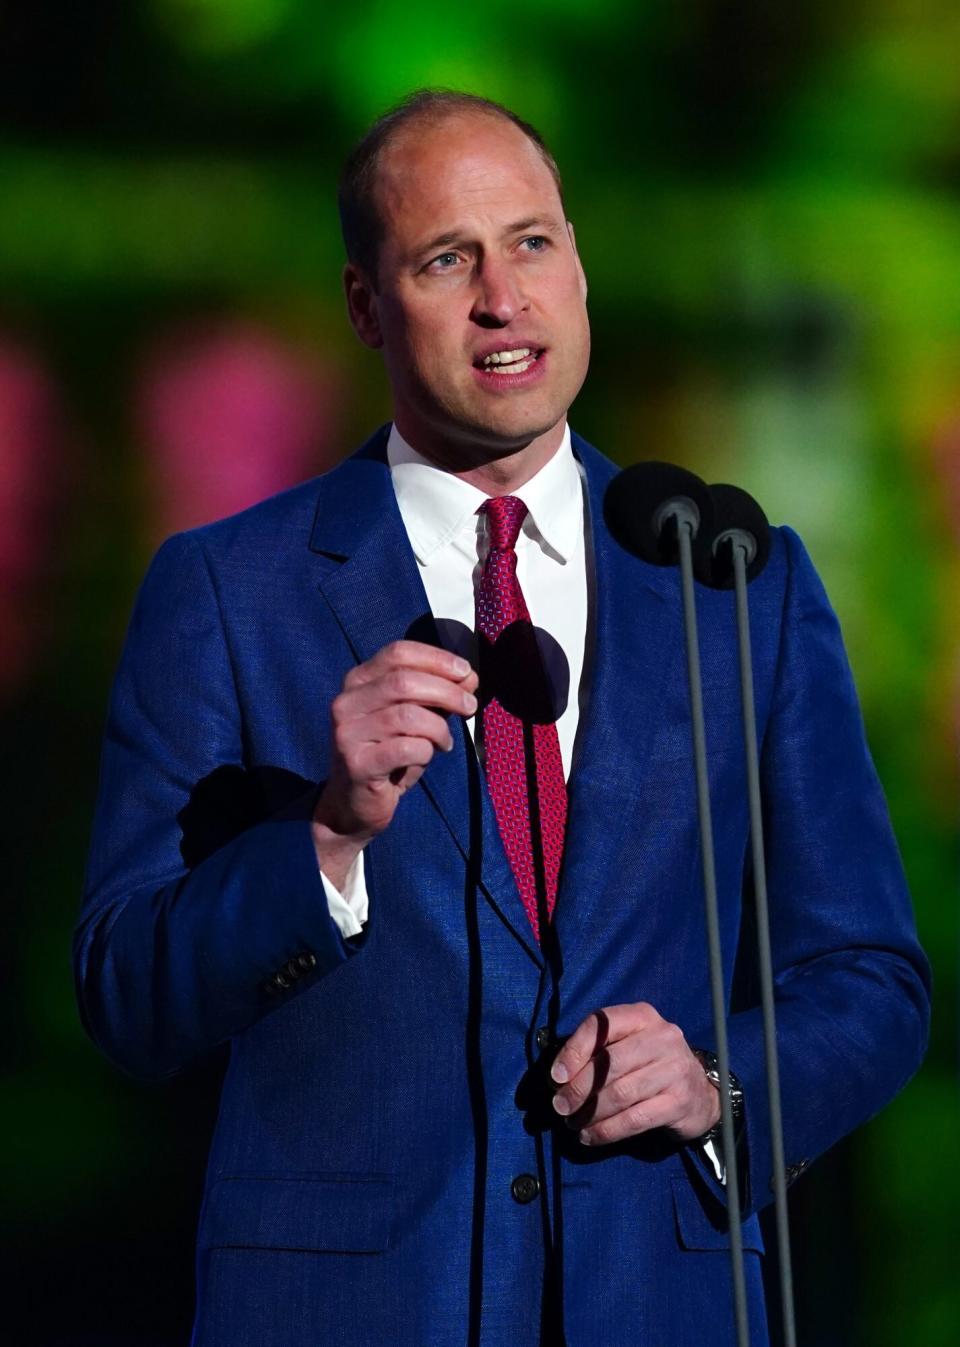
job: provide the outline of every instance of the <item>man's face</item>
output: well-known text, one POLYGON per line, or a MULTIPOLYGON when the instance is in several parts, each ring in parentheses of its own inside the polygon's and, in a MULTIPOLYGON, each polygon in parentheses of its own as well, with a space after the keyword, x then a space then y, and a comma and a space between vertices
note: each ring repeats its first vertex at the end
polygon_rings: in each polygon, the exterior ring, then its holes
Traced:
POLYGON ((456 114, 437 126, 413 123, 381 155, 377 198, 383 227, 376 292, 350 265, 344 275, 352 319, 366 344, 383 348, 398 428, 415 447, 442 460, 453 454, 463 465, 513 452, 542 437, 559 440, 567 410, 585 379, 589 353, 585 278, 553 177, 531 141, 502 116, 456 114))

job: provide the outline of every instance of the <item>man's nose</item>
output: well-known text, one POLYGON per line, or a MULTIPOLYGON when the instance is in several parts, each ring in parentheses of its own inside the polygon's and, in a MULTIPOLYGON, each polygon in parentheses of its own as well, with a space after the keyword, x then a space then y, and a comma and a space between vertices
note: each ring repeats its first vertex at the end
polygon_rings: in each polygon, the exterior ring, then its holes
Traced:
POLYGON ((505 326, 526 308, 527 300, 515 276, 508 265, 487 258, 479 270, 477 276, 477 291, 472 316, 480 325, 505 326))

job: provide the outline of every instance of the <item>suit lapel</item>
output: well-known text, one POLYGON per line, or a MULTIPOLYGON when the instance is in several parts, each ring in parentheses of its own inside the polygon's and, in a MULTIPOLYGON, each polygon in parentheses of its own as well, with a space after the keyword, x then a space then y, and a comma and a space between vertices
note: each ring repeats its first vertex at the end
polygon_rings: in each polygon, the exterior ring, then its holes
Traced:
POLYGON ((667 678, 684 678, 678 581, 673 571, 654 567, 629 556, 611 537, 603 519, 603 495, 616 470, 576 435, 573 446, 586 471, 588 548, 593 557, 591 615, 586 664, 589 694, 578 732, 570 781, 566 843, 555 917, 564 963, 570 964, 580 940, 603 918, 602 904, 617 900, 610 884, 611 869, 630 826, 633 800, 656 766, 650 760, 649 743, 658 723, 661 692, 667 678))
MULTIPOLYGON (((387 427, 382 428, 361 449, 323 478, 310 547, 329 562, 319 586, 359 663, 371 658, 381 647, 399 638, 431 639, 432 621, 427 598, 399 511, 386 458, 387 427)), ((537 963, 543 962, 505 854, 490 799, 465 725, 461 722, 452 753, 436 753, 419 782, 444 820, 468 864, 477 867, 477 878, 486 896, 537 963)))

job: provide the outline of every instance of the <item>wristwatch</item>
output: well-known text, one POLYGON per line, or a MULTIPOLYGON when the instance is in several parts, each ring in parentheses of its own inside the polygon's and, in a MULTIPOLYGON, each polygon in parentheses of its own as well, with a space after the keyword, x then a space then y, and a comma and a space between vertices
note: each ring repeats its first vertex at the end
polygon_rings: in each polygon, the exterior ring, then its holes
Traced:
MULTIPOLYGON (((691 1050, 701 1065, 708 1080, 720 1092, 721 1084, 718 1059, 715 1053, 705 1049, 693 1048, 691 1050)), ((739 1080, 732 1071, 728 1073, 728 1093, 734 1124, 738 1123, 743 1118, 744 1101, 743 1090, 739 1080)), ((722 1114, 721 1119, 698 1139, 698 1144, 714 1141, 720 1136, 722 1129, 722 1114)))

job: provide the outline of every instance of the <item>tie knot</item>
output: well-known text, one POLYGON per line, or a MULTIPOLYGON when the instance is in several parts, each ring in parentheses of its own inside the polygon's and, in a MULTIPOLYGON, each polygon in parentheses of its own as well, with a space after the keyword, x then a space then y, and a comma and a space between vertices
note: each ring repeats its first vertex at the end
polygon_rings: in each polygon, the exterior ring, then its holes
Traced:
POLYGON ((490 497, 480 509, 487 515, 490 543, 491 547, 500 550, 512 550, 515 546, 523 521, 527 514, 527 507, 521 499, 512 496, 490 497))

